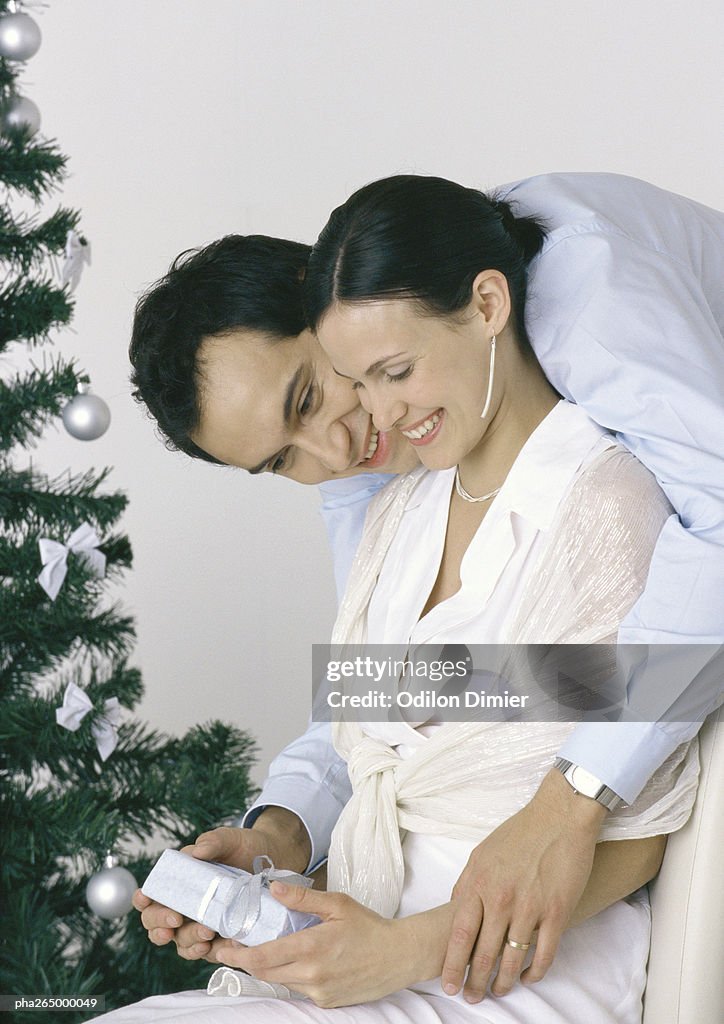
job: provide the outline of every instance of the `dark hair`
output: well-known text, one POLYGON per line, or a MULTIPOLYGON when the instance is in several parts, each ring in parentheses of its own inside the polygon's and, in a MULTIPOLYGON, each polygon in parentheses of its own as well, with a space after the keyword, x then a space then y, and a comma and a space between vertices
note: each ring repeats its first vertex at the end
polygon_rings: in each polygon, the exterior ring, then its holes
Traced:
POLYGON ((452 315, 469 304, 473 280, 482 269, 496 269, 505 275, 510 289, 514 322, 520 338, 527 341, 523 320, 528 264, 542 246, 545 234, 542 223, 531 217, 517 217, 506 201, 437 177, 399 175, 379 180, 360 189, 334 211, 311 252, 304 287, 305 308, 311 328, 316 329, 324 314, 335 301, 369 301, 385 298, 411 298, 432 315, 452 315))
POLYGON ((129 355, 134 368, 131 378, 134 399, 144 403, 165 436, 167 447, 218 464, 217 460, 196 445, 188 437, 199 421, 199 371, 196 360, 198 350, 205 338, 240 329, 256 330, 269 336, 271 342, 300 334, 306 326, 300 287, 311 247, 300 243, 258 235, 230 235, 199 249, 185 251, 175 259, 168 272, 141 297, 136 306, 129 355))

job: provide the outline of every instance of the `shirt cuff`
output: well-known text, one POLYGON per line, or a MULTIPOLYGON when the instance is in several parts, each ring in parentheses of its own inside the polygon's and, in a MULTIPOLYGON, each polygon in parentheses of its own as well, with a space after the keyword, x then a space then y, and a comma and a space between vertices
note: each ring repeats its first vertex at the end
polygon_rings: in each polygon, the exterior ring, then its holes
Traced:
MULTIPOLYGON (((581 723, 564 743, 559 752, 560 756, 588 770, 608 786, 628 804, 632 804, 654 772, 682 741, 682 737, 663 730, 657 723, 581 723)), ((691 728, 695 733, 698 725, 691 728)))
POLYGON ((297 815, 306 829, 310 839, 311 853, 306 872, 313 870, 327 858, 332 831, 341 811, 339 803, 324 786, 319 786, 295 776, 279 775, 267 780, 259 797, 246 812, 240 823, 240 827, 251 827, 265 808, 269 806, 277 806, 289 810, 297 815))

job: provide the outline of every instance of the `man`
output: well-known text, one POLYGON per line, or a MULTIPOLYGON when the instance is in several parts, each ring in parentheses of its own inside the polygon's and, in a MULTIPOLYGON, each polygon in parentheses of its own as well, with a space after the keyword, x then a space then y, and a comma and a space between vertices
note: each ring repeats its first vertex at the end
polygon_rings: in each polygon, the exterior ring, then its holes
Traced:
MULTIPOLYGON (((679 515, 667 522, 658 544, 646 590, 622 628, 619 639, 629 643, 722 643, 724 627, 720 610, 724 584, 724 471, 718 438, 724 437, 724 295, 724 215, 630 178, 585 174, 541 176, 510 187, 500 194, 522 212, 540 215, 550 228, 543 250, 530 267, 526 326, 538 358, 554 386, 622 439, 655 473, 679 515)), ((377 434, 346 383, 335 376, 304 324, 300 287, 307 251, 304 246, 274 240, 229 238, 177 265, 139 304, 131 349, 137 390, 172 444, 192 455, 258 472, 273 471, 306 483, 324 481, 325 512, 335 552, 338 582, 345 577, 366 504, 380 480, 341 480, 371 471, 399 472, 409 467, 410 454, 399 435, 377 434)), ((656 672, 645 667, 630 681, 630 704, 642 711, 642 723, 582 725, 572 734, 533 801, 478 846, 456 888, 457 910, 443 975, 445 991, 458 991, 472 953, 464 994, 473 1001, 482 998, 498 957, 498 941, 523 907, 540 922, 537 949, 523 980, 538 981, 553 960, 559 936, 586 883, 601 820, 620 798, 631 803, 659 763, 696 728, 718 699, 721 681, 681 679, 679 690, 657 704, 656 672), (674 699, 689 705, 688 725, 664 720, 674 699), (587 783, 568 784, 576 765, 588 770, 587 783)), ((254 851, 303 869, 324 855, 336 815, 348 792, 341 768, 317 726, 275 760, 260 800, 246 817, 248 832, 211 833, 196 845, 193 855, 248 863, 254 851)), ((507 943, 492 991, 504 995, 519 976, 526 951, 507 943)), ((207 955, 210 936, 195 925, 184 925, 176 939, 186 956, 207 955)), ((149 907, 143 917, 155 941, 169 941, 164 909, 149 907)))

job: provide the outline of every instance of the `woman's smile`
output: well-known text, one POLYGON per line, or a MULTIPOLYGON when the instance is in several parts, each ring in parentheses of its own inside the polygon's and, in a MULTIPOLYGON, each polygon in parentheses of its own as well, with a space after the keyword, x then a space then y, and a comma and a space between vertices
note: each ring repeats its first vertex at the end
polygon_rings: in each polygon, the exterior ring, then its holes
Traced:
POLYGON ((438 408, 436 412, 429 414, 424 418, 405 427, 398 427, 405 438, 416 447, 428 445, 436 438, 440 431, 445 415, 443 408, 438 408))

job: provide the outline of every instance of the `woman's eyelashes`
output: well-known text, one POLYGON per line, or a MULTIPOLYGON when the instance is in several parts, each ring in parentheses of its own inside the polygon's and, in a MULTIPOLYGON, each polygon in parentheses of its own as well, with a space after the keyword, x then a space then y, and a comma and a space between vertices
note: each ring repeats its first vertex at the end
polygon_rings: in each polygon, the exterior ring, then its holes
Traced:
POLYGON ((384 374, 385 380, 389 382, 398 382, 408 378, 411 374, 413 369, 414 363, 411 363, 402 369, 395 372, 396 368, 391 368, 385 371, 384 374))
MULTIPOLYGON (((414 363, 410 363, 400 370, 396 370, 394 367, 390 369, 382 371, 383 377, 386 382, 393 383, 402 381, 408 378, 413 371, 414 363)), ((355 381, 352 385, 353 390, 358 390, 365 385, 360 381, 355 381)))

